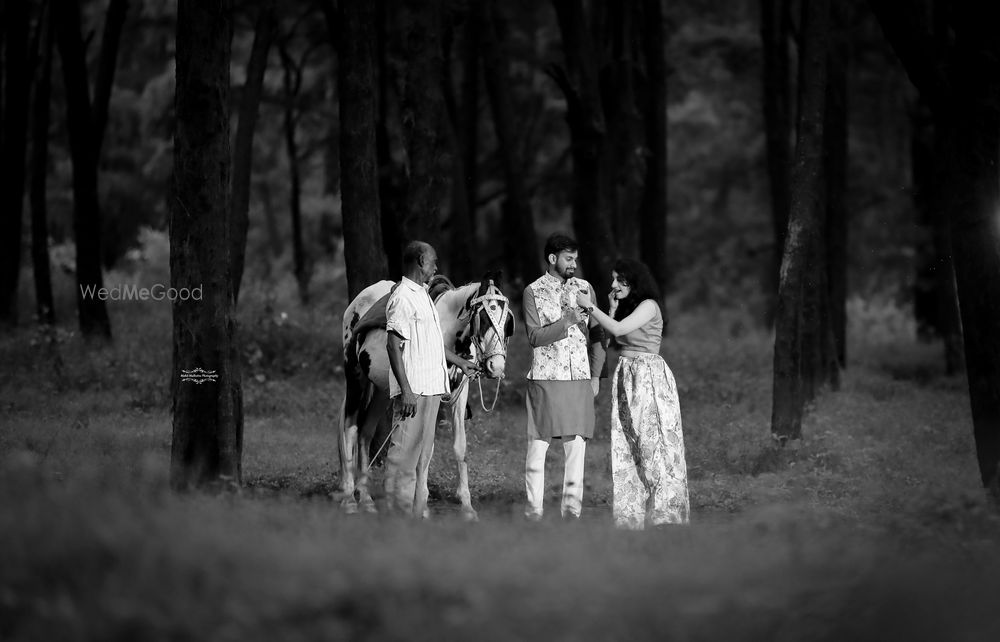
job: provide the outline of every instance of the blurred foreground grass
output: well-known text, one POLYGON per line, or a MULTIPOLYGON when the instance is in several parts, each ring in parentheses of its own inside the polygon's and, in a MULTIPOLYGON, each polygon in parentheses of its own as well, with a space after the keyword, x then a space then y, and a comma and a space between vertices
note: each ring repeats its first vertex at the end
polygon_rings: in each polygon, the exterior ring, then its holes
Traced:
POLYGON ((117 334, 112 347, 88 347, 66 330, 47 333, 26 329, 0 342, 0 503, 0 640, 596 639, 765 640, 979 640, 1000 638, 1000 523, 979 491, 965 382, 941 375, 940 347, 916 345, 894 315, 856 305, 852 311, 851 362, 840 391, 822 396, 808 416, 802 441, 775 452, 769 438, 771 337, 749 326, 738 312, 676 313, 663 352, 679 383, 691 481, 692 525, 640 533, 618 532, 610 526, 611 489, 607 451, 608 389, 599 398, 597 435, 588 448, 585 520, 565 525, 556 518, 562 456, 554 448, 547 473, 549 515, 541 525, 521 522, 526 341, 516 335, 497 413, 477 412, 469 424, 469 468, 479 524, 459 522, 452 498, 455 483, 448 426, 441 425, 431 479, 434 519, 421 524, 380 516, 342 516, 327 494, 336 484, 335 417, 340 405, 338 300, 306 310, 270 291, 250 288, 240 306, 246 342, 244 489, 239 495, 177 496, 168 489, 170 324, 167 304, 119 304, 111 308, 117 334))

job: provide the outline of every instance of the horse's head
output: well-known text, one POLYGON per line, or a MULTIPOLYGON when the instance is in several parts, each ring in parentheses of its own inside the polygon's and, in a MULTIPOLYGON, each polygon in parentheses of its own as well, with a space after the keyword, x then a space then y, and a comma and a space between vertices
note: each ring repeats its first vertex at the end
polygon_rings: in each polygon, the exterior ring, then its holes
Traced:
POLYGON ((488 377, 497 379, 504 377, 507 348, 509 340, 514 331, 514 316, 510 307, 510 302, 500 288, 500 271, 489 271, 483 277, 476 293, 469 302, 471 314, 470 326, 471 336, 479 363, 488 377))

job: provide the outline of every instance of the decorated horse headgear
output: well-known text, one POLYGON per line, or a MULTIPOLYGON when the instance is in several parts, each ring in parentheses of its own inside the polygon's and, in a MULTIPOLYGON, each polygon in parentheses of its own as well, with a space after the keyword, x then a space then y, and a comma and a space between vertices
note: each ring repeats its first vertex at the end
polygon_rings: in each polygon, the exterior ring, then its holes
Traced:
POLYGON ((471 326, 474 344, 481 359, 486 360, 493 356, 506 354, 507 345, 513 333, 515 323, 509 300, 490 279, 486 291, 481 295, 470 300, 470 308, 472 313, 471 326), (495 333, 495 338, 488 347, 483 345, 480 311, 485 313, 495 333))

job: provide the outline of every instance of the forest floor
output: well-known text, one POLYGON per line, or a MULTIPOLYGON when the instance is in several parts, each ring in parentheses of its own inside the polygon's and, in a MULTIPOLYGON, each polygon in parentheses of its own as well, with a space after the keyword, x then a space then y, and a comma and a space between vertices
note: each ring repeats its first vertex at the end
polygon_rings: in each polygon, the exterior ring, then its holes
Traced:
POLYGON ((339 314, 344 302, 332 299, 305 309, 267 293, 250 291, 240 306, 246 349, 243 487, 238 493, 177 495, 169 490, 171 332, 168 303, 113 303, 114 344, 88 346, 65 327, 49 332, 26 328, 0 342, 0 640, 229 640, 384 639, 969 640, 1000 639, 1000 521, 979 489, 966 381, 944 375, 941 348, 897 336, 885 320, 863 306, 853 308, 848 366, 839 391, 825 392, 809 410, 801 439, 778 451, 769 438, 772 337, 733 311, 676 313, 662 351, 678 381, 689 467, 692 514, 690 526, 629 533, 611 527, 607 381, 598 397, 598 430, 587 451, 584 520, 565 524, 557 517, 563 458, 556 449, 547 458, 547 517, 537 525, 523 522, 524 377, 530 355, 521 329, 511 343, 507 378, 496 411, 486 415, 473 391, 474 416, 468 423, 470 487, 481 520, 465 524, 457 514, 450 427, 441 423, 431 470, 432 520, 417 522, 378 515, 344 515, 329 495, 337 480, 335 422, 341 399, 339 314))

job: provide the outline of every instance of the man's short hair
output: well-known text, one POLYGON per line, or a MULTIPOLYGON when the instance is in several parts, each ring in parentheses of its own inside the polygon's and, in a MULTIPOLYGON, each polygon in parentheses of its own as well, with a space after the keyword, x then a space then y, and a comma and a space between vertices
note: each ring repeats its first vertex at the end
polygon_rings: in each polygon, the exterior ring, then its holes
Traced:
POLYGON ((561 233, 553 233, 546 241, 544 248, 544 257, 547 262, 549 255, 553 254, 558 257, 559 253, 565 251, 578 251, 579 247, 578 243, 573 238, 561 233))
POLYGON ((403 252, 402 260, 403 266, 415 266, 419 265, 421 258, 430 252, 432 248, 429 244, 418 240, 414 240, 407 244, 403 252))

